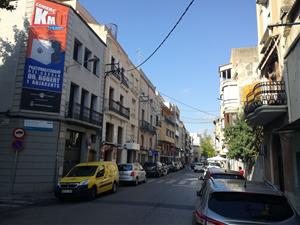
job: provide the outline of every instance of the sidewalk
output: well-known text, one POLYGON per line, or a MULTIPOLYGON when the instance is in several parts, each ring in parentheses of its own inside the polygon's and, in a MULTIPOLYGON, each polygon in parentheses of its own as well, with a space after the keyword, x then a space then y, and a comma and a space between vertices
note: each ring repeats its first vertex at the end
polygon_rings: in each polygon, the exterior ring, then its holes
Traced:
POLYGON ((53 192, 48 192, 46 193, 33 193, 13 194, 8 194, 6 195, 0 194, 0 213, 7 212, 13 210, 32 206, 37 205, 45 205, 55 201, 55 197, 53 192))

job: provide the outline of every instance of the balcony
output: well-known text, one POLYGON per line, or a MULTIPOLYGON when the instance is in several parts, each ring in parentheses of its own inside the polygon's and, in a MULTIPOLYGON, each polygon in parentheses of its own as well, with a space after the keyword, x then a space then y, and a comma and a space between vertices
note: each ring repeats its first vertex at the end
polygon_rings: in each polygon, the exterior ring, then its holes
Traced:
POLYGON ((66 110, 65 117, 79 121, 88 122, 86 123, 94 124, 98 126, 102 126, 103 116, 101 113, 93 110, 78 103, 76 103, 70 104, 68 101, 66 105, 66 110))
POLYGON ((112 111, 123 117, 124 117, 129 120, 130 118, 130 109, 125 107, 118 102, 111 99, 109 99, 108 102, 108 110, 112 111))
POLYGON ((140 120, 140 127, 141 129, 149 132, 149 133, 156 134, 156 128, 146 121, 142 120, 140 120))
POLYGON ((157 127, 161 127, 162 125, 161 121, 156 121, 156 125, 157 127))
POLYGON ((128 84, 129 82, 127 78, 126 77, 123 72, 121 72, 120 68, 119 68, 115 65, 111 65, 111 66, 110 70, 111 69, 108 73, 112 74, 115 78, 121 82, 121 84, 122 84, 128 88, 129 88, 129 84, 128 84))
POLYGON ((173 126, 175 126, 175 122, 170 118, 169 117, 165 117, 165 122, 173 126))
POLYGON ((287 112, 287 98, 286 94, 284 81, 275 81, 273 82, 262 82, 255 85, 253 89, 246 97, 246 102, 244 111, 246 118, 251 124, 256 125, 263 125, 267 124, 278 117, 287 112))

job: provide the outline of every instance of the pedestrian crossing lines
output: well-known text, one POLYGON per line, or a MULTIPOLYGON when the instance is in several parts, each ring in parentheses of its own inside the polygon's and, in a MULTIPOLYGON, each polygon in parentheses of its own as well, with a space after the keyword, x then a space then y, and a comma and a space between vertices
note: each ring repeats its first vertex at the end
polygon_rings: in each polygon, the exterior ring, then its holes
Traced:
POLYGON ((174 186, 198 186, 200 185, 200 181, 196 178, 186 178, 182 179, 178 178, 177 179, 171 178, 152 178, 154 179, 150 179, 146 182, 153 184, 169 185, 174 186))

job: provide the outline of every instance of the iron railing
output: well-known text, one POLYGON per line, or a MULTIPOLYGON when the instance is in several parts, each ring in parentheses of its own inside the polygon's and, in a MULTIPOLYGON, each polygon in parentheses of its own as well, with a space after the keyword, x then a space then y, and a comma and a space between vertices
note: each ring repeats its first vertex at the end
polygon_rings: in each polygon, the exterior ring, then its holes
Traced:
POLYGON ((109 69, 111 70, 106 73, 110 73, 122 83, 120 84, 122 84, 128 88, 129 88, 129 82, 127 78, 124 74, 120 69, 118 66, 112 64, 110 67, 112 67, 109 69))
POLYGON ((274 81, 270 82, 262 82, 255 85, 253 89, 246 97, 246 102, 244 111, 246 115, 251 113, 255 111, 255 109, 264 105, 286 105, 287 103, 287 99, 284 81, 274 81))
POLYGON ((165 117, 165 122, 168 122, 166 123, 173 125, 171 126, 175 126, 175 122, 170 118, 169 117, 165 117))
POLYGON ((108 108, 109 110, 114 112, 128 119, 130 119, 130 109, 123 106, 118 102, 111 99, 108 100, 108 105, 109 107, 108 108))
POLYGON ((140 128, 151 133, 155 134, 156 132, 156 128, 149 123, 149 122, 142 120, 140 120, 140 128))
POLYGON ((95 124, 99 126, 102 126, 103 116, 101 113, 91 109, 78 103, 71 103, 67 102, 66 105, 66 112, 65 114, 66 118, 71 118, 77 120, 83 121, 88 123, 95 124))

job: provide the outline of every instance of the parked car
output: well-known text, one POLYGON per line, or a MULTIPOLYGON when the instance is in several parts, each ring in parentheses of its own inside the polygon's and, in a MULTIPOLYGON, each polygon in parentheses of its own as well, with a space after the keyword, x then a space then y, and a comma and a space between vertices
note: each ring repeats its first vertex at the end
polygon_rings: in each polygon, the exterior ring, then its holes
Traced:
POLYGON ((139 163, 127 163, 125 164, 120 164, 118 165, 119 173, 119 178, 120 182, 129 182, 135 184, 133 185, 137 185, 141 182, 146 182, 147 178, 146 177, 146 172, 143 168, 139 163))
POLYGON ((221 168, 221 164, 217 162, 209 162, 207 166, 207 168, 212 168, 213 167, 217 168, 221 168))
POLYGON ((196 164, 195 162, 194 168, 194 172, 197 172, 204 173, 205 170, 204 165, 203 163, 197 162, 196 164))
POLYGON ((208 168, 203 175, 199 177, 199 179, 204 180, 204 179, 208 179, 211 177, 213 177, 215 179, 239 179, 243 180, 246 178, 237 171, 227 170, 220 168, 214 167, 210 167, 212 168, 208 168))
POLYGON ((191 162, 190 165, 191 169, 194 170, 194 167, 197 162, 191 162))
POLYGON ((166 162, 166 164, 167 164, 169 168, 169 172, 173 172, 177 171, 176 168, 176 166, 174 162, 173 161, 171 162, 166 162))
POLYGON ((225 224, 229 225, 234 224, 278 224, 287 225, 300 224, 300 220, 296 211, 281 191, 269 183, 249 181, 245 182, 244 180, 236 179, 214 179, 210 177, 209 179, 204 182, 200 191, 197 195, 200 197, 198 200, 193 216, 194 224, 225 224))
POLYGON ((60 199, 67 197, 87 197, 90 199, 96 198, 97 194, 108 191, 116 192, 119 182, 119 175, 118 168, 115 162, 109 162, 95 162, 81 163, 72 168, 67 175, 60 180, 57 185, 55 192, 55 196, 60 199))
POLYGON ((166 163, 162 163, 163 171, 163 175, 168 175, 169 173, 169 167, 166 163))
POLYGON ((146 176, 148 177, 153 176, 159 177, 163 175, 164 173, 164 169, 161 162, 146 162, 145 164, 144 162, 143 168, 144 168, 146 172, 146 176))

